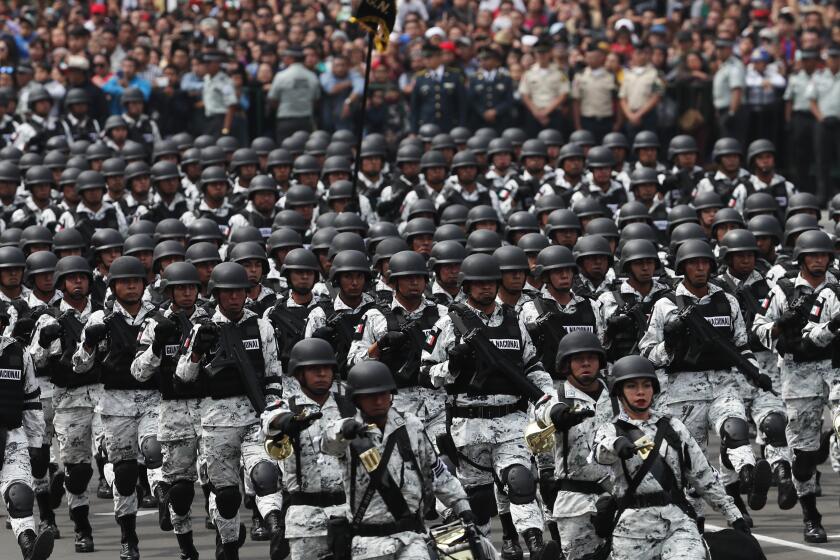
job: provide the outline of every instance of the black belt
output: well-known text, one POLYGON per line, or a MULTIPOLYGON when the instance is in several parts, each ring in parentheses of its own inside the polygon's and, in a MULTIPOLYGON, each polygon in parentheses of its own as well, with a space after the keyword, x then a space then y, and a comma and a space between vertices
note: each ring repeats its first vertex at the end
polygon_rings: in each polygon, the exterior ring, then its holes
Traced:
POLYGON ((354 536, 367 537, 381 537, 394 535, 398 533, 409 531, 419 533, 426 533, 425 525, 419 516, 414 515, 397 521, 398 522, 387 524, 362 524, 353 530, 354 536))
POLYGON ((293 492, 289 498, 289 506, 300 506, 327 507, 340 505, 346 503, 345 493, 311 492, 293 492))
POLYGON ((599 495, 605 492, 605 490, 601 484, 597 482, 566 479, 561 479, 556 481, 556 489, 559 491, 565 491, 599 495))
POLYGON ((634 495, 626 506, 627 509, 639 509, 653 507, 662 507, 673 504, 676 502, 668 495, 662 492, 658 493, 639 495, 634 495))
POLYGON ((528 405, 528 401, 524 398, 515 403, 506 405, 489 405, 485 406, 481 405, 471 406, 448 406, 449 414, 453 417, 475 419, 490 419, 502 417, 517 412, 523 412, 527 411, 528 405))

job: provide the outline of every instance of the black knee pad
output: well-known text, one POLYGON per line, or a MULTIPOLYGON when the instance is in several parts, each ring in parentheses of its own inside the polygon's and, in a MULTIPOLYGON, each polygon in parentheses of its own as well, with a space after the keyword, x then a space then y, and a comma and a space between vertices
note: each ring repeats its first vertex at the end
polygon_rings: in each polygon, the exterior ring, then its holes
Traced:
POLYGON ((268 461, 260 461, 252 468, 250 476, 256 496, 263 497, 276 493, 279 489, 279 482, 280 472, 276 463, 268 461))
POLYGON ((815 474, 817 465, 816 462, 816 452, 812 451, 806 451, 795 449, 794 452, 794 460, 792 466, 792 473, 795 479, 801 482, 809 481, 815 474))
POLYGON ((92 477, 93 471, 92 467, 90 463, 79 463, 77 464, 66 464, 65 467, 66 472, 65 485, 66 490, 71 494, 78 495, 84 494, 92 477))
POLYGON ((743 446, 749 444, 749 428, 747 424, 743 419, 737 418, 726 418, 720 429, 721 442, 723 447, 731 449, 743 446))
POLYGON ((141 443, 141 450, 144 460, 144 464, 147 469, 156 469, 161 467, 163 459, 162 450, 161 446, 156 437, 148 437, 141 443))
POLYGON ((215 499, 216 505, 219 515, 225 519, 234 519, 239 509, 241 501, 241 495, 238 488, 234 486, 229 486, 216 489, 216 494, 215 499))
POLYGON ((136 490, 139 474, 139 466, 137 460, 127 460, 119 462, 113 465, 114 477, 114 483, 118 493, 122 496, 131 496, 136 490))
POLYGON ((8 487, 4 494, 4 498, 7 510, 11 518, 20 519, 32 516, 35 497, 34 491, 28 486, 22 483, 15 482, 8 487))
POLYGON ((759 428, 764 436, 765 442, 776 447, 783 447, 787 445, 785 430, 787 423, 785 416, 776 412, 767 415, 760 424, 759 428))
POLYGON ((536 493, 537 487, 535 477, 529 468, 519 464, 508 467, 502 471, 501 478, 503 490, 512 504, 521 505, 527 504, 536 499, 536 493))
POLYGON ((184 516, 188 514, 195 495, 194 486, 194 482, 187 480, 177 480, 171 487, 169 491, 169 501, 174 512, 180 516, 184 516))
POLYGON ((487 485, 478 486, 465 489, 467 494, 471 509, 476 516, 478 524, 483 525, 489 522, 492 516, 495 516, 497 512, 497 505, 494 491, 494 487, 491 483, 487 485))
POLYGON ((50 449, 50 445, 45 445, 40 448, 39 452, 34 455, 30 453, 30 458, 31 470, 33 478, 38 479, 44 478, 47 475, 49 467, 50 449))

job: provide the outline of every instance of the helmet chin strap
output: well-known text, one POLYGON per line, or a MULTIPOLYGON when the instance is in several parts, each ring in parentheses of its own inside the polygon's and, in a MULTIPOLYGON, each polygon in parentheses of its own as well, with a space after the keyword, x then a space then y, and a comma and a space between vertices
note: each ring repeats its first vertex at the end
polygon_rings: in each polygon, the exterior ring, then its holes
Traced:
POLYGON ((646 407, 637 407, 631 404, 622 393, 621 398, 623 405, 635 413, 643 413, 647 411, 651 408, 652 403, 647 405, 646 407))

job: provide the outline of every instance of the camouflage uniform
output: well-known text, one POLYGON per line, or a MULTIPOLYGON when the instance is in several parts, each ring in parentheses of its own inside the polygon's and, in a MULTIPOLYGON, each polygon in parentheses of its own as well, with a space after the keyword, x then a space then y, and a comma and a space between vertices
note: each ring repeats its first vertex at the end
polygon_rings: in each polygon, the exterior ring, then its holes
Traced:
MULTIPOLYGON (((785 405, 788 421, 786 432, 788 444, 796 456, 815 452, 819 449, 823 417, 823 409, 826 399, 832 402, 833 415, 837 415, 837 374, 829 359, 823 359, 803 361, 794 359, 793 352, 782 352, 780 393, 785 405), (825 387, 826 383, 830 384, 828 394, 825 387)), ((756 316, 753 326, 753 331, 763 346, 777 352, 781 351, 777 348, 778 339, 772 336, 773 327, 790 305, 789 299, 782 286, 776 283, 763 303, 764 313, 756 316)), ((791 282, 795 296, 820 294, 823 307, 831 291, 823 289, 829 284, 836 282, 835 278, 828 272, 823 283, 814 288, 799 275, 791 282)), ((816 344, 818 340, 825 342, 827 329, 820 316, 824 310, 821 314, 808 318, 807 338, 816 344)), ((813 471, 804 481, 794 475, 794 483, 799 497, 816 494, 816 477, 813 471)), ((815 304, 812 309, 806 309, 805 314, 819 309, 815 304)), ((813 357, 818 357, 818 348, 814 348, 813 357)))
MULTIPOLYGON (((504 480, 503 472, 516 464, 531 469, 530 454, 525 445, 523 434, 527 423, 526 406, 497 418, 466 418, 453 415, 451 423, 451 435, 462 459, 458 471, 459 478, 468 490, 477 489, 487 485, 490 477, 495 481, 504 480)), ((461 340, 451 319, 447 314, 437 322, 423 351, 423 362, 433 385, 440 388, 454 383, 458 377, 449 372, 449 351, 461 340)), ((519 335, 521 358, 525 367, 524 372, 532 382, 549 395, 554 393, 551 378, 543 369, 521 316, 516 322, 519 335)), ((447 407, 515 407, 523 401, 520 397, 508 394, 477 396, 458 394, 447 397, 447 407)), ((519 533, 531 528, 543 531, 543 517, 536 499, 526 504, 510 504, 510 511, 514 525, 519 533)), ((472 309, 482 323, 491 328, 501 328, 505 321, 505 312, 503 307, 497 304, 492 314, 488 316, 478 310, 472 309)))
MULTIPOLYGON (((387 463, 389 473, 395 481, 401 481, 400 489, 410 512, 417 516, 418 528, 422 526, 421 516, 424 509, 424 501, 432 493, 457 514, 470 508, 462 485, 447 469, 437 456, 420 420, 410 414, 403 416, 392 408, 389 412, 384 432, 375 427, 369 429, 368 436, 382 455, 386 443, 396 430, 404 426, 419 472, 395 450, 387 463)), ((386 536, 378 537, 353 536, 351 558, 358 560, 372 558, 408 560, 429 558, 424 533, 409 530, 386 536)), ((348 443, 341 435, 341 427, 346 420, 341 419, 325 429, 321 443, 322 452, 338 457, 344 470, 345 495, 352 516, 358 506, 352 499, 364 495, 369 483, 369 478, 364 468, 351 469, 351 461, 349 457, 348 443), (355 470, 355 481, 350 477, 355 470)), ((393 523, 394 519, 378 492, 374 492, 362 520, 362 525, 380 525, 393 523)), ((363 421, 358 413, 355 420, 363 421)))
MULTIPOLYGON (((347 509, 345 502, 342 467, 337 458, 321 452, 321 443, 328 428, 345 416, 339 406, 335 394, 331 395, 322 406, 301 393, 289 398, 275 402, 266 409, 261 418, 263 433, 268 436, 277 435, 277 430, 271 427, 271 423, 280 416, 287 414, 309 414, 321 411, 323 416, 300 434, 292 456, 280 462, 284 488, 289 495, 291 503, 286 514, 285 535, 290 542, 292 560, 316 560, 328 554, 327 525, 330 517, 346 515, 347 509)), ((354 410, 349 400, 345 400, 350 406, 354 410)))
MULTIPOLYGON (((597 536, 590 518, 596 511, 595 502, 600 494, 608 491, 611 485, 609 469, 595 463, 589 463, 588 459, 593 449, 592 435, 599 426, 610 422, 613 417, 613 405, 608 389, 604 383, 597 403, 593 398, 566 381, 559 386, 558 393, 563 392, 564 400, 571 408, 595 411, 595 415, 574 426, 564 433, 556 432, 554 457, 555 471, 554 475, 558 490, 555 502, 549 505, 551 518, 557 523, 561 539, 562 552, 567 560, 574 560, 594 553, 603 543, 603 539, 597 536), (579 483, 592 487, 585 492, 578 488, 579 483)), ((537 408, 536 413, 545 425, 551 425, 550 411, 559 400, 554 398, 537 408)))
MULTIPOLYGON (((619 560, 629 559, 638 560, 674 558, 706 560, 707 552, 694 520, 675 504, 639 508, 627 507, 620 516, 613 532, 612 558, 619 560)), ((682 443, 682 450, 675 450, 664 440, 659 450, 663 462, 671 469, 677 481, 683 479, 716 510, 723 514, 730 523, 742 517, 731 498, 727 495, 715 469, 710 466, 701 447, 684 424, 672 416, 668 421, 682 443)), ((631 474, 637 472, 643 462, 638 454, 623 463, 613 450, 617 435, 615 423, 605 423, 597 429, 591 460, 596 463, 611 466, 614 483, 613 493, 620 498, 627 492, 629 482, 622 467, 624 463, 631 474)), ((622 410, 617 419, 631 424, 653 439, 658 429, 656 423, 663 415, 651 409, 651 418, 643 421, 633 420, 622 410)), ((652 473, 648 472, 636 491, 635 496, 662 494, 664 490, 652 473)))
MULTIPOLYGON (((108 387, 108 376, 117 373, 109 370, 103 377, 104 387, 98 406, 105 433, 105 445, 109 463, 114 465, 123 461, 137 461, 148 438, 156 438, 160 395, 156 389, 121 389, 108 387)), ((83 331, 81 340, 73 357, 74 370, 80 374, 86 373, 97 364, 102 364, 102 357, 109 352, 109 342, 104 340, 89 354, 85 348, 85 335, 83 331)), ((132 317, 118 302, 114 300, 112 310, 107 316, 121 316, 127 325, 134 327, 140 327, 156 307, 144 302, 136 316, 132 317)), ((114 480, 114 509, 117 517, 136 514, 138 507, 137 494, 121 495, 114 480)), ((105 323, 106 311, 99 310, 92 312, 87 321, 87 326, 105 323)), ((154 485, 159 480, 160 468, 149 468, 148 475, 150 485, 154 485)))
MULTIPOLYGON (((258 417, 246 395, 207 399, 202 411, 201 426, 201 455, 207 458, 208 480, 216 490, 226 487, 238 487, 240 462, 244 464, 246 476, 250 477, 251 470, 260 462, 271 460, 264 450, 258 417)), ((280 376, 281 372, 273 329, 267 321, 257 318, 259 333, 258 348, 262 355, 264 368, 262 381, 268 385, 270 378, 280 376)), ((176 368, 176 377, 188 383, 198 380, 199 374, 206 375, 201 364, 191 361, 192 346, 199 326, 195 326, 176 368)), ((239 513, 232 518, 223 518, 216 507, 215 496, 210 497, 210 511, 223 543, 237 541, 239 533, 239 513)), ((256 503, 262 516, 282 508, 280 493, 256 498, 256 503)), ((231 322, 220 311, 215 310, 211 318, 214 323, 222 324, 231 322)), ((257 316, 246 309, 237 325, 257 316)), ((275 393, 280 390, 273 384, 265 388, 266 393, 275 393)), ((276 397, 266 394, 266 402, 273 402, 276 397)), ((214 384, 210 382, 211 392, 214 384)))
MULTIPOLYGON (((162 449, 162 461, 160 481, 170 486, 180 480, 186 480, 192 483, 199 479, 199 473, 206 472, 206 458, 200 455, 201 414, 204 406, 204 398, 173 398, 168 388, 173 379, 163 379, 161 372, 161 357, 156 355, 152 350, 158 318, 155 316, 148 319, 145 324, 139 340, 137 356, 132 364, 132 374, 138 381, 143 382, 155 376, 160 377, 161 397, 158 413, 157 439, 162 449)), ((170 503, 170 513, 175 534, 186 534, 192 530, 190 514, 182 515, 177 514, 170 503)), ((168 344, 162 350, 170 360, 177 360, 181 349, 181 344, 168 344)), ((188 321, 193 324, 206 316, 206 311, 196 306, 188 321)), ((163 316, 177 322, 171 309, 165 309, 163 316)), ((152 487, 152 492, 156 490, 157 485, 152 487)), ((175 393, 174 382, 171 387, 175 393)), ((182 338, 188 334, 183 332, 182 338)))
MULTIPOLYGON (((405 386, 398 381, 399 390, 393 400, 393 407, 402 414, 410 413, 420 418, 432 439, 445 431, 445 396, 441 390, 420 385, 421 381, 407 380, 405 386)), ((363 360, 372 359, 368 355, 368 348, 381 339, 388 331, 388 322, 380 309, 374 308, 365 312, 356 331, 356 338, 351 345, 348 357, 348 364, 352 366, 363 360)), ((395 298, 389 306, 392 313, 409 321, 421 318, 427 308, 436 307, 436 318, 444 317, 447 313, 447 308, 424 298, 417 310, 409 313, 395 298)), ((431 333, 431 324, 424 331, 424 338, 431 333)), ((414 342, 410 341, 406 343, 413 346, 414 342)))

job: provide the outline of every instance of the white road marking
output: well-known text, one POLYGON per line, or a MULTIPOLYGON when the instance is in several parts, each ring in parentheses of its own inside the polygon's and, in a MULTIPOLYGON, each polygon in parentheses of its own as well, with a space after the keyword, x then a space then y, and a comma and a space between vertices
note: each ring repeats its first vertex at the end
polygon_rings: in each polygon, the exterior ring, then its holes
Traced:
MULTIPOLYGON (((840 559, 840 552, 831 551, 799 543, 762 535, 753 532, 752 534, 758 541, 800 550, 807 551, 811 553, 838 559, 840 559)), ((721 530, 726 527, 711 525, 707 524, 705 528, 715 530, 721 530)))
MULTIPOLYGON (((156 515, 158 511, 145 511, 141 510, 136 513, 136 517, 141 517, 151 515, 156 515)), ((105 513, 95 513, 94 516, 108 516, 113 517, 115 513, 111 512, 107 512, 105 513)))

